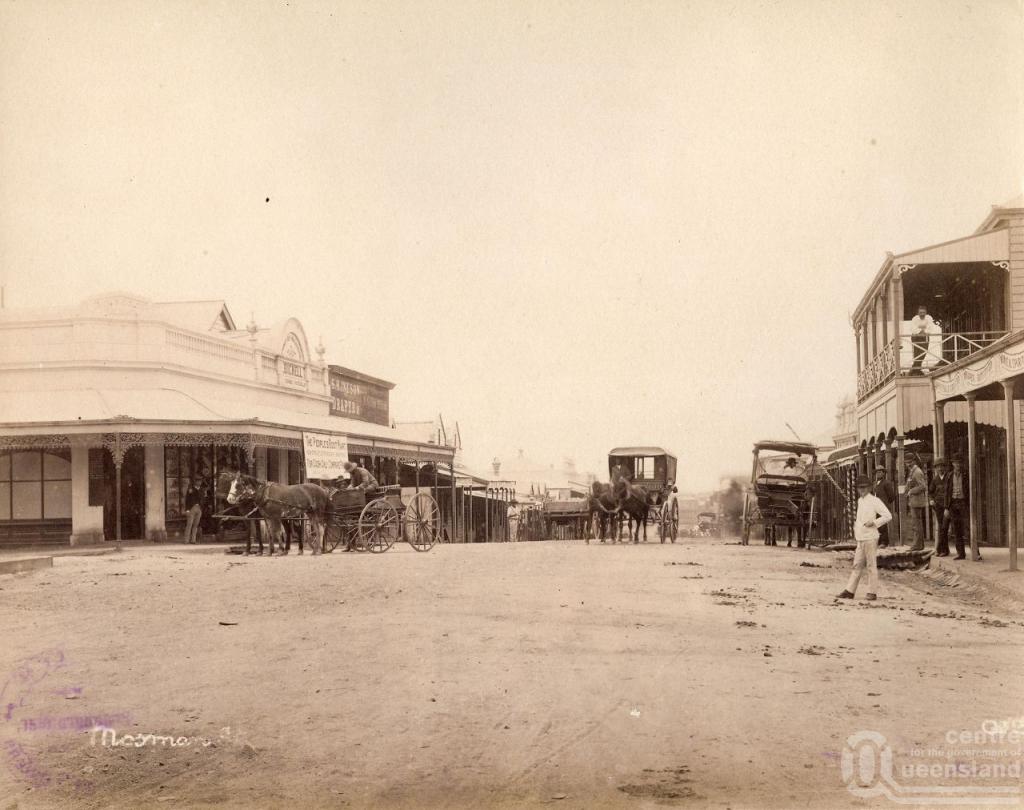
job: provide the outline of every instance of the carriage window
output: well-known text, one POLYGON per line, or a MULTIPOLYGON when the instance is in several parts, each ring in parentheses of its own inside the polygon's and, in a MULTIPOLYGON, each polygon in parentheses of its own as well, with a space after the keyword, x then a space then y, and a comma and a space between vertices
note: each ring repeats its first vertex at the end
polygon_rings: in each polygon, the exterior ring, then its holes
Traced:
POLYGON ((654 479, 655 475, 655 459, 652 457, 634 458, 634 479, 639 480, 647 480, 654 479))

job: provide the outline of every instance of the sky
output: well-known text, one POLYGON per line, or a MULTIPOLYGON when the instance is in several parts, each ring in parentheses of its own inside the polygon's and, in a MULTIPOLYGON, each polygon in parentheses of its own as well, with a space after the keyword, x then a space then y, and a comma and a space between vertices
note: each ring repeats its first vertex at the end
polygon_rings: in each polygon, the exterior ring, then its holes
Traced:
POLYGON ((838 400, 855 390, 855 345, 848 318, 886 255, 970 234, 994 205, 1021 193, 1024 175, 1024 8, 1020 2, 818 2, 379 2, 20 2, 0 1, 0 273, 8 307, 74 303, 94 293, 122 289, 160 300, 223 298, 238 321, 268 324, 295 315, 335 362, 395 381, 393 416, 458 421, 467 462, 480 466, 518 451, 557 464, 565 457, 605 478, 608 449, 633 443, 665 446, 678 456, 683 490, 711 489, 723 473, 744 472, 755 439, 829 434, 838 400))

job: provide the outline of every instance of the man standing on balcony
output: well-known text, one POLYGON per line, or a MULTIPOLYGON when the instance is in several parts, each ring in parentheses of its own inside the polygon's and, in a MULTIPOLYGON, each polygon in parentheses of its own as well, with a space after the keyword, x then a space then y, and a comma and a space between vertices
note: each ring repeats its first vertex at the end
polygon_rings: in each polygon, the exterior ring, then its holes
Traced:
POLYGON ((935 331, 935 324, 933 319, 927 312, 926 306, 922 305, 918 307, 917 315, 911 319, 911 338, 913 354, 913 359, 911 375, 922 375, 922 364, 925 358, 931 334, 935 331))
POLYGON ((925 527, 925 513, 928 500, 928 487, 926 477, 916 456, 912 456, 910 462, 910 468, 907 480, 906 489, 911 514, 910 519, 913 540, 912 551, 919 551, 924 550, 925 527))

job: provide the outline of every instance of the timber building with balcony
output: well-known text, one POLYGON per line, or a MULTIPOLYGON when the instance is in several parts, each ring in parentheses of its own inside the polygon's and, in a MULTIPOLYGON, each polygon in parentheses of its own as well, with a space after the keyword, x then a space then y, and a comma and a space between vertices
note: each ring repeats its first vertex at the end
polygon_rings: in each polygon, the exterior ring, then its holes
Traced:
MULTIPOLYGON (((1021 459, 1019 443, 1024 367, 1024 196, 994 207, 973 234, 921 249, 887 255, 853 315, 857 357, 857 428, 862 472, 871 475, 876 467, 884 466, 903 492, 907 451, 914 449, 928 465, 935 456, 960 453, 972 474, 973 505, 971 519, 973 544, 1004 545, 1015 532, 1021 459), (930 335, 911 340, 911 320, 923 304, 936 323, 930 335)), ((905 496, 901 496, 901 513, 906 511, 905 496)))

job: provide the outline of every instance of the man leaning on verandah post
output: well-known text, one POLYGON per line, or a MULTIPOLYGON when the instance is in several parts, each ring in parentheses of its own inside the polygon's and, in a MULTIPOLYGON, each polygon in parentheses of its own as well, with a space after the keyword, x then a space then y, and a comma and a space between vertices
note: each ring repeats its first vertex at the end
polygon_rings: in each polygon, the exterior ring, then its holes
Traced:
POLYGON ((867 572, 867 592, 865 596, 866 600, 876 600, 878 587, 877 554, 880 527, 889 523, 892 518, 891 512, 879 498, 871 493, 871 481, 865 476, 860 476, 857 481, 858 499, 854 530, 856 549, 853 562, 853 569, 846 587, 838 596, 839 599, 853 599, 862 575, 867 572))
POLYGON ((929 498, 927 479, 921 467, 920 459, 916 455, 911 457, 909 464, 910 468, 906 488, 910 510, 910 521, 913 532, 913 538, 912 551, 923 551, 926 533, 925 522, 925 514, 929 498))

